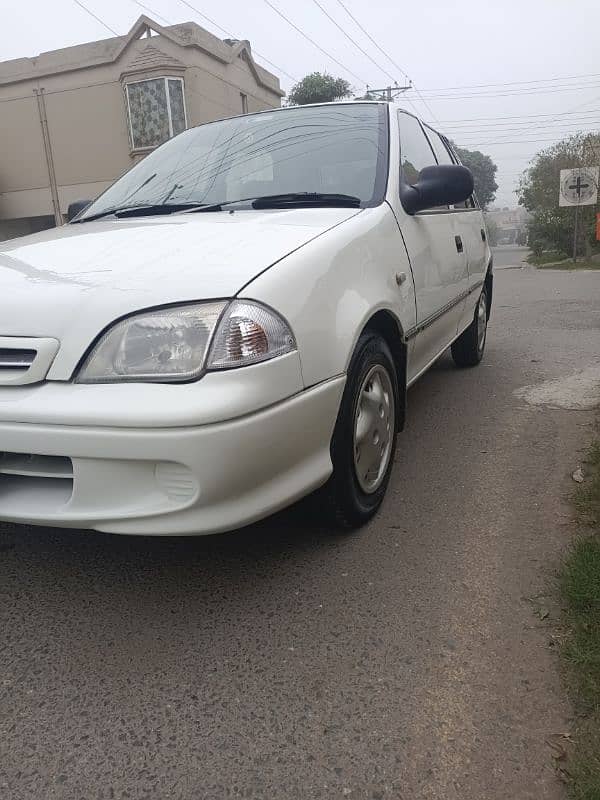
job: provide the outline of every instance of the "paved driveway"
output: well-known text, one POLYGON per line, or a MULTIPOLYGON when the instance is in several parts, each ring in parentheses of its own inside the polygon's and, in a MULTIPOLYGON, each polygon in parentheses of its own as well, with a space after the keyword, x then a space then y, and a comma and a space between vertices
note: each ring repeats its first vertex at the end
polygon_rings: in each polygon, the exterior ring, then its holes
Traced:
POLYGON ((554 568, 571 531, 564 498, 582 446, 591 438, 592 411, 530 404, 535 400, 569 407, 580 384, 562 380, 584 369, 587 393, 597 392, 600 345, 600 274, 499 270, 486 359, 478 369, 458 371, 447 356, 409 392, 408 431, 401 437, 389 496, 381 515, 361 534, 343 537, 309 526, 299 509, 240 533, 208 539, 168 540, 128 539, 93 533, 0 526, 0 796, 9 800, 141 798, 308 800, 312 798, 478 800, 561 798, 563 789, 554 779, 547 736, 567 730, 569 711, 561 693, 552 641, 553 604, 546 596, 554 568), (515 391, 559 378, 541 394, 515 391), (551 610, 547 621, 535 613, 541 608, 551 610))

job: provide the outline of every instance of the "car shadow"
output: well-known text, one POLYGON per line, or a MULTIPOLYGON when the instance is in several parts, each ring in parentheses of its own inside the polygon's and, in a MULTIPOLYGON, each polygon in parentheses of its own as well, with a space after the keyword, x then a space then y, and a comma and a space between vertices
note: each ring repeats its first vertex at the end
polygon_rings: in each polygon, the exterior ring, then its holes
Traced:
POLYGON ((159 573, 162 581, 175 576, 179 584, 200 580, 204 583, 222 580, 225 575, 230 583, 242 582, 252 565, 261 565, 261 571, 276 569, 278 564, 311 554, 311 558, 318 552, 341 547, 345 537, 323 524, 313 502, 304 500, 262 521, 231 532, 208 536, 138 536, 118 535, 86 530, 76 530, 0 523, 0 569, 14 558, 26 568, 24 578, 43 572, 47 578, 52 573, 57 581, 70 583, 72 577, 87 573, 102 582, 105 575, 117 579, 117 584, 125 576, 130 587, 138 581, 142 585, 159 573))
MULTIPOLYGON (((208 536, 124 536, 85 530, 62 529, 0 523, 0 570, 4 572, 3 587, 17 589, 19 585, 43 580, 47 591, 52 591, 51 584, 61 585, 63 590, 76 592, 83 575, 105 587, 121 585, 132 598, 137 589, 177 585, 182 592, 185 586, 224 587, 240 588, 247 584, 249 572, 254 575, 253 581, 282 569, 309 570, 318 562, 332 558, 332 554, 360 548, 359 540, 368 535, 386 536, 386 528, 378 516, 366 528, 356 532, 339 532, 326 522, 318 498, 310 497, 260 522, 232 532, 208 536)), ((448 378, 456 371, 449 356, 444 355, 409 393, 411 425, 396 453, 392 483, 397 482, 419 446, 419 428, 439 402, 440 395, 451 385, 461 380, 458 374, 454 380, 448 378)), ((389 492, 386 503, 393 502, 389 492)))

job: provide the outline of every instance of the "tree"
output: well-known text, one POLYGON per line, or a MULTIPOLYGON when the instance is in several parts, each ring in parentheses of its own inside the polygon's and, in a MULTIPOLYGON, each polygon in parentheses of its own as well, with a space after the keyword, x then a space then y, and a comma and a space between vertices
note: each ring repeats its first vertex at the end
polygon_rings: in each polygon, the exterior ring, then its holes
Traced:
POLYGON ((473 151, 463 148, 453 145, 462 163, 473 172, 476 196, 482 208, 486 209, 491 202, 495 199, 495 194, 498 187, 495 178, 497 167, 490 157, 478 151, 473 151))
POLYGON ((342 78, 335 78, 327 73, 314 72, 306 76, 298 83, 293 86, 288 96, 289 105, 303 105, 312 103, 331 102, 348 97, 351 93, 351 87, 348 81, 342 78))
MULTIPOLYGON (((546 249, 554 249, 566 255, 573 251, 574 207, 559 207, 560 170, 586 166, 596 166, 600 160, 600 134, 575 134, 539 152, 521 177, 518 193, 519 201, 532 215, 528 225, 528 241, 536 253, 546 249)), ((595 247, 595 222, 596 208, 592 206, 583 206, 578 209, 579 222, 578 251, 583 249, 588 259, 595 247)))

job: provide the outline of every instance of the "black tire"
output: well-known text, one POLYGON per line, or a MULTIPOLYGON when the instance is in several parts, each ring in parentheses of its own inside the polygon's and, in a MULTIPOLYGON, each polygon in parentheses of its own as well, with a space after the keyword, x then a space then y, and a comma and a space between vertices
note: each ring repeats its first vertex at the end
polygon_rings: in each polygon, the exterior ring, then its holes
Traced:
MULTIPOLYGON (((392 356, 385 340, 376 333, 366 332, 360 338, 349 367, 347 380, 340 407, 331 445, 333 474, 321 492, 328 506, 331 521, 340 529, 354 529, 362 526, 376 514, 384 498, 393 465, 396 442, 396 424, 400 407, 397 374, 392 356), (375 368, 377 375, 383 377, 382 368, 388 374, 393 402, 393 414, 382 423, 382 434, 386 439, 386 455, 381 466, 377 488, 367 493, 360 485, 355 464, 355 424, 358 418, 360 396, 365 382, 375 368), (383 468, 387 459, 384 473, 383 468)), ((380 424, 376 417, 374 425, 380 424)))
POLYGON ((487 335, 488 306, 486 286, 484 286, 477 304, 473 320, 469 326, 451 346, 451 351, 454 362, 459 367, 472 367, 478 365, 481 361, 484 353, 487 335), (480 323, 484 326, 482 335, 480 323))

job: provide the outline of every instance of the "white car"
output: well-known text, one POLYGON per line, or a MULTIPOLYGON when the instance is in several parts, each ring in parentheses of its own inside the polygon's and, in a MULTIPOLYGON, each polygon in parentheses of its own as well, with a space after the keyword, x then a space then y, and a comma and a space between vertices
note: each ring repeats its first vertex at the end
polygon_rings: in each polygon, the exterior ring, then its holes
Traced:
POLYGON ((337 521, 348 528, 364 524, 380 507, 391 475, 397 432, 404 427, 407 389, 450 346, 458 366, 476 365, 482 357, 492 296, 491 255, 470 172, 459 163, 447 140, 412 115, 386 103, 351 102, 279 109, 215 122, 188 130, 153 151, 64 227, 0 244, 0 520, 131 534, 208 534, 245 526, 316 490, 337 521))

